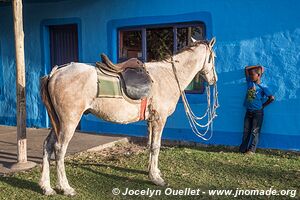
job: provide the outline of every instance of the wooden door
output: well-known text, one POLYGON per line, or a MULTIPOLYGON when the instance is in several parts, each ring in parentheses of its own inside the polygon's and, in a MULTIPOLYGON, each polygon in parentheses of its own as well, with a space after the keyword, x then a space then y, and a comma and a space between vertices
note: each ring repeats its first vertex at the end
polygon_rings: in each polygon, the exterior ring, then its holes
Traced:
POLYGON ((50 54, 51 66, 60 65, 72 62, 78 62, 78 31, 77 24, 69 24, 67 25, 59 25, 49 26, 50 42, 50 54))

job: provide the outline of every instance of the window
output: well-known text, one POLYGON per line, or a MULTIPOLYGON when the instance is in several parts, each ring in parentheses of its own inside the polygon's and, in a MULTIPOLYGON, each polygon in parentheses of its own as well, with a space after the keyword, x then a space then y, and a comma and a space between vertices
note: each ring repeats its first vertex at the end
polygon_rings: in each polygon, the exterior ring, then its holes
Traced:
POLYGON ((3 72, 3 67, 4 69, 2 62, 2 56, 1 47, 1 43, 0 46, 0 100, 3 95, 4 91, 4 87, 3 72))
POLYGON ((135 58, 135 57, 143 60, 142 55, 142 31, 140 30, 130 30, 126 31, 120 31, 119 35, 120 40, 119 55, 119 60, 126 60, 130 58, 135 58))
POLYGON ((146 55, 147 61, 157 61, 161 60, 167 56, 168 55, 172 54, 173 50, 174 43, 173 40, 173 28, 171 27, 165 27, 161 28, 155 28, 147 29, 147 57, 146 55))
MULTIPOLYGON (((185 23, 169 25, 149 26, 144 27, 128 28, 123 28, 119 29, 119 42, 118 61, 121 62, 130 58, 136 57, 146 62, 163 60, 167 55, 174 54, 181 49, 191 44, 193 38, 197 40, 201 40, 205 38, 205 25, 201 22, 196 23, 185 23)), ((185 90, 191 93, 204 93, 204 81, 198 73, 190 84, 185 90)))

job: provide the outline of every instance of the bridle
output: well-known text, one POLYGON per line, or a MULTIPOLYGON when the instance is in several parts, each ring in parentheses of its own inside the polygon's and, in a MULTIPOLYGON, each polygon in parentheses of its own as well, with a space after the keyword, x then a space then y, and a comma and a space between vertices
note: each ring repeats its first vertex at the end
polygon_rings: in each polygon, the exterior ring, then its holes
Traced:
MULTIPOLYGON (((209 55, 208 63, 212 62, 213 64, 212 64, 210 69, 208 70, 203 70, 199 72, 200 76, 201 75, 204 79, 206 75, 210 73, 211 73, 212 70, 214 70, 214 63, 215 54, 211 46, 209 45, 210 46, 206 46, 206 50, 207 52, 207 48, 208 48, 210 52, 209 55)), ((207 57, 207 53, 203 64, 202 69, 204 69, 204 67, 206 63, 207 57)), ((214 75, 215 80, 216 80, 215 73, 213 73, 214 75)))
MULTIPOLYGON (((185 110, 190 126, 192 130, 196 135, 204 140, 208 140, 212 137, 213 133, 213 119, 217 116, 216 111, 219 106, 218 101, 218 93, 216 81, 214 84, 213 95, 213 106, 211 106, 211 101, 210 86, 208 85, 206 86, 207 102, 207 108, 205 113, 200 117, 196 116, 192 110, 188 101, 186 97, 185 91, 181 89, 175 66, 175 62, 172 56, 171 55, 171 60, 173 72, 182 98, 185 110), (205 124, 201 124, 197 121, 206 117, 207 115, 207 123, 205 124), (207 139, 205 136, 208 131, 210 127, 211 129, 211 133, 209 137, 207 139), (206 128, 203 134, 198 129, 198 127, 202 128, 206 128)), ((203 70, 205 66, 207 58, 207 50, 209 50, 209 58, 208 63, 213 62, 212 66, 210 70, 204 71, 199 72, 201 76, 204 76, 211 72, 214 68, 214 59, 215 55, 213 50, 212 47, 214 45, 207 45, 206 48, 206 52, 204 62, 202 68, 203 70)), ((213 71, 215 81, 217 80, 215 71, 214 73, 213 71)))

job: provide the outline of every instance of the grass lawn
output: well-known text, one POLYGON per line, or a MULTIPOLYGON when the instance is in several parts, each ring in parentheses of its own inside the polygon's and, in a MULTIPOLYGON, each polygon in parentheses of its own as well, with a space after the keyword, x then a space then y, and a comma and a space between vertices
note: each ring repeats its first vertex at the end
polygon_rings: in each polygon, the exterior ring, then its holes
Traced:
MULTIPOLYGON (((112 195, 112 188, 119 188, 122 193, 126 188, 144 190, 148 188, 161 191, 161 195, 152 197, 156 199, 300 199, 300 157, 298 153, 264 150, 260 150, 254 155, 243 155, 236 152, 236 149, 231 149, 224 147, 199 147, 195 148, 181 147, 168 147, 162 148, 160 156, 160 168, 166 181, 169 185, 165 187, 154 186, 148 179, 147 173, 148 151, 143 147, 132 144, 119 146, 94 153, 82 153, 71 156, 66 159, 66 168, 68 177, 70 184, 77 191, 77 195, 73 199, 149 199, 149 196, 134 196, 112 195), (232 196, 210 196, 207 190, 222 189, 244 189, 252 189, 267 190, 271 188, 278 190, 297 190, 297 195, 293 198, 289 196, 239 196, 235 198, 232 196), (165 195, 164 193, 168 187, 175 189, 183 189, 188 188, 201 190, 199 196, 179 196, 165 195), (202 191, 206 192, 204 195, 202 191)), ((46 197, 42 195, 38 183, 41 167, 37 167, 31 171, 14 174, 12 176, 0 177, 0 199, 70 199, 60 194, 52 197, 46 197)), ((51 171, 52 185, 55 186, 56 176, 54 163, 52 163, 51 171)))

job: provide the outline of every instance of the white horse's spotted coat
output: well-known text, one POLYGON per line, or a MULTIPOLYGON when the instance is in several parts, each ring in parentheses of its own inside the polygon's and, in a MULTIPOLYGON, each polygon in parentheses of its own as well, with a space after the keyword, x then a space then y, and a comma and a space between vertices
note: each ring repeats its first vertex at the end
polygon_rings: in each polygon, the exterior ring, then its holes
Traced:
MULTIPOLYGON (((40 185, 46 195, 51 195, 56 193, 50 186, 49 165, 49 160, 52 153, 55 152, 57 167, 58 188, 62 190, 65 195, 75 195, 75 190, 69 184, 65 172, 64 159, 68 144, 71 139, 83 113, 87 110, 102 119, 113 122, 124 124, 134 122, 139 120, 140 104, 132 104, 123 99, 101 98, 96 98, 97 94, 97 74, 94 67, 83 63, 72 63, 62 68, 56 68, 52 71, 48 82, 47 78, 42 80, 41 88, 43 100, 50 116, 54 116, 53 126, 57 127, 58 132, 56 134, 52 129, 44 144, 43 170, 40 181, 40 185)), ((163 62, 154 62, 146 63, 146 68, 153 81, 153 86, 150 97, 152 100, 147 104, 151 104, 151 111, 147 105, 146 116, 146 120, 153 119, 152 121, 148 121, 149 142, 150 148, 149 171, 149 177, 156 185, 165 185, 158 167, 158 159, 161 143, 161 135, 168 116, 170 116, 174 111, 180 95, 179 89, 170 62, 165 61, 163 62)), ((174 56, 175 64, 181 88, 186 88, 199 71, 207 71, 213 67, 213 63, 208 63, 208 57, 210 52, 207 44, 200 43, 195 46, 174 56)), ((214 82, 215 70, 211 70, 204 78, 211 84, 214 82)))

